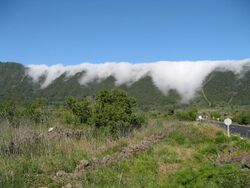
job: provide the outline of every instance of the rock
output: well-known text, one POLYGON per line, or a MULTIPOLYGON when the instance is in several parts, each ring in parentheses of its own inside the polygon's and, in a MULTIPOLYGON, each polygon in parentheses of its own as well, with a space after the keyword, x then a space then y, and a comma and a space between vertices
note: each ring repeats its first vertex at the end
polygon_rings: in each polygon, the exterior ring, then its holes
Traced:
POLYGON ((250 157, 248 156, 244 157, 241 161, 241 164, 242 166, 247 168, 250 169, 250 157))
POLYGON ((105 156, 102 160, 102 164, 111 164, 113 160, 113 158, 109 155, 105 156))
POLYGON ((67 173, 64 171, 61 170, 57 172, 56 175, 58 177, 62 177, 66 176, 67 173))
POLYGON ((229 147, 228 150, 229 153, 232 153, 237 150, 236 149, 235 147, 229 147))
POLYGON ((89 161, 84 159, 85 160, 81 160, 80 163, 81 164, 85 167, 89 166, 89 161))
POLYGON ((50 127, 48 130, 48 132, 52 132, 54 129, 54 127, 50 127))
POLYGON ((220 148, 223 150, 229 146, 226 144, 222 144, 221 143, 220 148))
POLYGON ((98 158, 94 157, 93 156, 92 160, 91 164, 92 162, 92 166, 98 166, 96 165, 100 164, 100 160, 98 158))
POLYGON ((75 188, 83 188, 82 185, 78 184, 76 184, 72 187, 75 188))
POLYGON ((82 172, 82 170, 83 172, 85 168, 90 165, 89 161, 87 160, 83 160, 79 162, 81 163, 78 165, 77 166, 75 169, 75 174, 78 174, 82 172))
POLYGON ((73 185, 69 183, 65 185, 61 188, 82 188, 82 185, 78 184, 73 185))
POLYGON ((73 188, 73 186, 69 183, 65 185, 61 188, 73 188))

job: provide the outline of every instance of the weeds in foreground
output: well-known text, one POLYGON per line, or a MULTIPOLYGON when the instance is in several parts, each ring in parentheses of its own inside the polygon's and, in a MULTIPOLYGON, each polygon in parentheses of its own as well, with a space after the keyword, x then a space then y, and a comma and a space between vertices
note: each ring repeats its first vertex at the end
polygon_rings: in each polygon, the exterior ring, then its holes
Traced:
POLYGON ((27 126, 19 127, 18 129, 6 127, 2 124, 1 139, 0 174, 0 187, 40 187, 44 186, 53 187, 60 187, 68 183, 75 184, 80 184, 86 187, 192 187, 246 187, 250 179, 249 170, 241 167, 239 163, 220 164, 216 163, 217 154, 227 154, 229 148, 235 148, 235 155, 249 152, 250 146, 249 140, 243 140, 236 136, 229 138, 225 136, 224 132, 210 125, 197 125, 193 123, 166 122, 155 120, 149 122, 147 125, 139 130, 134 130, 131 135, 118 139, 108 138, 101 134, 95 134, 92 129, 82 128, 83 134, 79 137, 70 136, 68 137, 63 133, 66 129, 62 127, 57 131, 50 133, 47 132, 47 127, 36 128, 27 126), (66 172, 72 172, 82 159, 88 160, 94 157, 100 158, 106 155, 112 155, 119 152, 125 147, 138 143, 144 138, 156 133, 161 132, 164 128, 174 126, 175 130, 167 137, 161 141, 151 146, 146 151, 135 156, 112 165, 102 166, 85 172, 82 176, 75 178, 68 178, 57 180, 53 178, 58 170, 63 170, 66 172), (15 150, 11 151, 9 143, 14 139, 15 150))

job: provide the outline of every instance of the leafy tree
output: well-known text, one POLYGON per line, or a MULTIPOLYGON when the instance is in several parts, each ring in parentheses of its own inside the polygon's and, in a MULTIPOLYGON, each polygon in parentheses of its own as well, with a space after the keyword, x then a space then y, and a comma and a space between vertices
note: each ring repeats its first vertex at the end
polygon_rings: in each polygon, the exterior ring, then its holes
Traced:
POLYGON ((17 107, 16 109, 16 104, 12 101, 6 101, 2 103, 0 103, 0 119, 3 120, 7 120, 8 123, 13 124, 15 123, 16 117, 18 114, 17 107))
POLYGON ((90 104, 90 102, 85 99, 83 100, 77 101, 74 97, 70 96, 65 99, 65 103, 67 106, 72 112, 75 116, 79 117, 79 119, 81 123, 87 123, 91 115, 90 104))
POLYGON ((233 121, 239 123, 239 124, 248 125, 250 124, 250 112, 243 111, 245 112, 241 112, 237 114, 233 117, 233 121))
POLYGON ((221 114, 219 112, 215 111, 211 112, 210 111, 210 116, 213 118, 218 119, 216 118, 221 118, 221 114))
POLYGON ((195 108, 193 108, 187 111, 180 111, 176 112, 176 117, 181 120, 193 121, 197 119, 196 118, 198 114, 198 110, 195 108))
POLYGON ((103 90, 98 93, 95 99, 92 103, 86 99, 78 101, 73 97, 67 97, 65 100, 66 107, 70 109, 75 116, 79 118, 81 123, 86 123, 90 125, 94 125, 97 128, 103 128, 107 131, 116 134, 120 133, 124 135, 131 131, 132 129, 140 126, 144 122, 143 118, 139 116, 134 113, 134 109, 136 106, 136 101, 134 97, 129 97, 124 90, 118 89, 114 89, 110 91, 108 90, 103 90))
POLYGON ((65 105, 70 109, 73 109, 73 107, 77 101, 75 97, 71 96, 67 97, 66 96, 64 103, 65 101, 65 105))
POLYGON ((97 95, 94 107, 93 119, 92 120, 94 124, 97 128, 104 127, 109 129, 113 133, 117 133, 118 131, 127 132, 136 127, 142 126, 141 125, 143 121, 142 117, 140 117, 134 114, 133 111, 136 105, 136 101, 134 97, 132 97, 128 96, 126 92, 124 90, 118 89, 114 89, 110 91, 106 90, 104 90, 100 91, 97 95))
POLYGON ((42 114, 43 116, 42 107, 42 102, 38 100, 31 102, 26 105, 24 111, 24 116, 28 117, 28 118, 36 123, 39 123, 44 120, 43 119, 42 114))

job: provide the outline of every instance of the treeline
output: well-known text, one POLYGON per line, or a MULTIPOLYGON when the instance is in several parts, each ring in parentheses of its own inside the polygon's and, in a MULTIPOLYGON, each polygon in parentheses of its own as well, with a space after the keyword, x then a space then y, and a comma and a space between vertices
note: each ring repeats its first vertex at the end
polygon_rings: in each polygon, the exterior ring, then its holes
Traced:
POLYGON ((21 125, 21 123, 28 120, 36 124, 45 122, 49 117, 47 106, 43 104, 43 102, 39 100, 36 100, 32 102, 26 103, 25 105, 21 105, 21 106, 14 102, 14 101, 9 100, 0 103, 0 121, 4 121, 11 126, 17 127, 21 125))
POLYGON ((62 105, 56 106, 50 106, 39 99, 24 105, 18 105, 14 102, 9 100, 10 101, 0 102, 0 120, 5 122, 11 126, 16 127, 26 123, 33 124, 51 124, 50 119, 56 119, 56 121, 61 122, 61 118, 63 118, 65 123, 74 126, 92 126, 97 129, 110 133, 114 136, 125 135, 135 128, 139 128, 145 121, 144 117, 136 112, 136 99, 128 95, 124 90, 118 89, 109 90, 102 90, 96 94, 96 96, 92 98, 77 99, 71 96, 66 98, 62 109, 62 105))
POLYGON ((250 125, 250 111, 242 111, 244 112, 239 112, 234 115, 233 120, 233 121, 243 125, 250 125))
POLYGON ((123 135, 128 133, 135 128, 139 128, 144 122, 144 118, 141 116, 135 113, 136 99, 127 95, 126 91, 119 89, 112 89, 111 91, 107 90, 103 90, 98 93, 94 99, 86 99, 78 100, 72 96, 65 99, 66 108, 70 110, 72 114, 71 118, 66 119, 69 124, 76 120, 82 124, 90 126, 94 126, 95 128, 102 129, 114 135, 121 134, 123 135))
POLYGON ((96 93, 94 97, 79 99, 71 96, 65 98, 64 105, 48 105, 44 100, 37 100, 21 105, 9 100, 7 101, 0 102, 0 121, 4 121, 11 126, 17 127, 23 124, 28 124, 32 125, 43 124, 50 126, 55 122, 72 126, 91 126, 98 130, 109 133, 115 136, 128 134, 133 129, 141 127, 147 118, 161 117, 186 121, 195 121, 200 114, 207 119, 213 119, 222 120, 226 117, 232 117, 233 121, 234 122, 245 125, 250 124, 250 112, 246 110, 242 111, 231 112, 226 114, 221 111, 211 111, 199 112, 197 108, 191 107, 184 109, 177 109, 173 107, 163 111, 149 112, 145 112, 139 113, 137 109, 137 102, 135 98, 128 95, 126 91, 119 89, 113 89, 111 90, 102 90, 96 93))

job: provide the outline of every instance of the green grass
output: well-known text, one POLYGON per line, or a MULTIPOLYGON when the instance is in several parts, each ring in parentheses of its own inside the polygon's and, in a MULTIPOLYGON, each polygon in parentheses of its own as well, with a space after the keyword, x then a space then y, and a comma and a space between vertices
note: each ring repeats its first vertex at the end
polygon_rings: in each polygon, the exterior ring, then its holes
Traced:
MULTIPOLYGON (((241 140, 238 136, 226 137, 223 131, 211 125, 201 125, 190 122, 165 122, 161 120, 154 120, 149 122, 147 126, 135 131, 130 136, 117 139, 107 138, 102 135, 91 137, 92 132, 86 130, 86 134, 79 139, 73 138, 66 138, 56 139, 46 136, 47 128, 40 128, 35 130, 45 135, 39 142, 25 142, 25 144, 20 144, 21 152, 13 154, 5 154, 1 151, 0 162, 0 187, 40 187, 44 186, 53 187, 60 187, 68 183, 75 184, 80 184, 84 187, 212 187, 224 187, 229 188, 246 187, 250 179, 249 171, 241 167, 240 164, 215 164, 217 153, 222 154, 227 152, 227 148, 237 146, 237 154, 245 152, 249 152, 250 146, 249 140, 241 140), (153 145, 146 151, 125 160, 121 160, 112 165, 101 165, 95 169, 91 169, 83 173, 81 177, 70 178, 54 179, 56 172, 60 170, 67 172, 73 172, 78 163, 83 159, 91 160, 91 158, 96 157, 101 158, 107 155, 113 155, 120 152, 123 148, 133 144, 139 143, 144 138, 162 131, 169 127, 176 127, 167 137, 153 145), (223 143, 225 147, 220 147, 223 143)), ((1 133, 5 135, 3 143, 8 143, 8 139, 15 137, 19 141, 27 137, 27 130, 32 131, 33 127, 22 127, 17 130, 12 130, 11 137, 9 128, 4 129, 1 133)))

